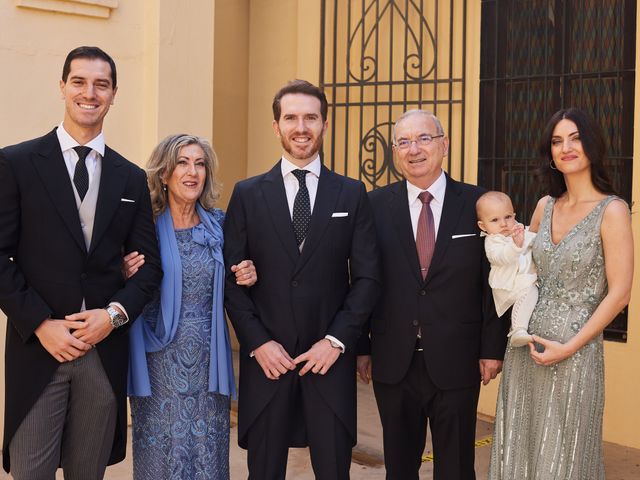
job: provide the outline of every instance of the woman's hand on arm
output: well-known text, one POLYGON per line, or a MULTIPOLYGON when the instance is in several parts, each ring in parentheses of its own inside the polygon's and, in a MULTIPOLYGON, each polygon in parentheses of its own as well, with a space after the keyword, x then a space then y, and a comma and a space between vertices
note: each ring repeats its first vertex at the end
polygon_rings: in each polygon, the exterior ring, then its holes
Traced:
POLYGON ((126 280, 132 277, 142 266, 145 262, 144 255, 140 254, 136 251, 134 251, 126 255, 123 259, 122 271, 125 279, 126 280))
POLYGON ((254 285, 258 281, 257 272, 254 263, 250 260, 242 260, 239 264, 231 266, 231 271, 235 273, 236 283, 243 286, 250 287, 254 285))

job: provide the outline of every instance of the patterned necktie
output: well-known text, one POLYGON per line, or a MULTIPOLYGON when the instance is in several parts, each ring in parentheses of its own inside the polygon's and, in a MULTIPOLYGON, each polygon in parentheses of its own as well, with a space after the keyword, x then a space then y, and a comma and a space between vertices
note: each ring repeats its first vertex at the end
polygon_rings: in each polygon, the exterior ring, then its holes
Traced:
POLYGON ((306 176, 309 171, 305 170, 297 169, 292 171, 293 175, 297 178, 299 184, 299 188, 294 201, 292 220, 297 243, 299 247, 307 235, 311 219, 311 213, 309 192, 306 185, 306 176))
POLYGON ((435 232, 433 215, 429 204, 434 197, 427 191, 420 193, 418 197, 422 203, 422 208, 418 220, 416 238, 416 246, 420 264, 423 281, 426 278, 433 254, 435 246, 435 232))
POLYGON ((87 156, 92 149, 90 147, 82 146, 76 146, 74 149, 78 155, 79 158, 76 164, 73 179, 74 184, 81 200, 83 200, 89 188, 89 176, 85 161, 87 156))

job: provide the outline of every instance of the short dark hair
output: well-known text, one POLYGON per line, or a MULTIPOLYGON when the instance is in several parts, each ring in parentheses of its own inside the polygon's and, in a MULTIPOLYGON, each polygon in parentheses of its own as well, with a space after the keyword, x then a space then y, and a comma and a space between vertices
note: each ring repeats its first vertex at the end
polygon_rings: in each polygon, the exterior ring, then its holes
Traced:
POLYGON ((111 69, 111 74, 112 86, 115 90, 117 86, 117 74, 114 60, 108 54, 98 47, 88 46, 81 46, 72 50, 67 56, 64 63, 62 73, 62 81, 66 83, 70 71, 71 63, 74 59, 82 58, 89 59, 99 59, 103 60, 109 64, 111 69))
POLYGON ((272 105, 274 120, 279 121, 281 114, 281 107, 280 102, 283 97, 288 94, 304 94, 313 96, 319 99, 321 106, 321 114, 323 121, 327 121, 328 109, 328 103, 324 92, 318 87, 305 80, 295 79, 288 83, 275 94, 272 105))
POLYGON ((584 152, 590 163, 591 180, 595 188, 603 194, 616 194, 604 164, 606 156, 606 144, 601 127, 593 118, 581 109, 571 107, 557 111, 551 118, 544 129, 539 147, 539 152, 542 158, 542 162, 539 172, 542 178, 546 181, 549 195, 556 198, 560 197, 567 189, 563 174, 559 170, 552 168, 553 160, 551 152, 551 142, 556 125, 563 119, 569 120, 576 124, 584 152))

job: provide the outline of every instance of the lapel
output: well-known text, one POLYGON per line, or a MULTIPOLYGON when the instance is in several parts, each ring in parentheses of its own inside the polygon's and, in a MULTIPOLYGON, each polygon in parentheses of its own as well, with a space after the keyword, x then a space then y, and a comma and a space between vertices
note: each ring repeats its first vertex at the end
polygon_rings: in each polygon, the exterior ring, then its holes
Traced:
POLYGON ((421 284, 423 283, 422 277, 420 271, 420 267, 413 230, 411 222, 410 212, 408 206, 408 196, 406 180, 404 180, 391 185, 390 190, 391 193, 389 203, 390 214, 394 225, 394 232, 396 233, 406 260, 408 261, 410 269, 413 273, 417 282, 421 284))
POLYGON ((319 244, 325 230, 330 222, 331 216, 339 196, 342 184, 338 175, 322 165, 309 230, 305 240, 303 248, 297 262, 295 272, 299 271, 311 256, 319 244))
POLYGON ((96 206, 94 226, 89 250, 89 254, 91 254, 108 228, 112 218, 120 205, 120 200, 125 189, 126 185, 128 170, 124 160, 106 145, 105 150, 105 154, 102 160, 102 168, 98 196, 96 206))
POLYGON ((447 183, 445 193, 442 213, 439 225, 433 257, 430 265, 425 284, 436 274, 438 270, 444 263, 447 249, 451 241, 457 225, 461 217, 461 213, 465 204, 466 200, 461 194, 459 183, 446 174, 447 183))
POLYGON ((35 169, 40 177, 52 203, 58 211, 68 229, 81 250, 86 253, 86 247, 82 232, 74 193, 57 137, 55 129, 44 137, 37 151, 32 154, 31 158, 35 169))
POLYGON ((297 262, 300 255, 296 242, 294 233, 281 171, 280 160, 270 171, 265 174, 261 183, 261 187, 264 199, 272 221, 278 236, 285 250, 294 264, 297 262))

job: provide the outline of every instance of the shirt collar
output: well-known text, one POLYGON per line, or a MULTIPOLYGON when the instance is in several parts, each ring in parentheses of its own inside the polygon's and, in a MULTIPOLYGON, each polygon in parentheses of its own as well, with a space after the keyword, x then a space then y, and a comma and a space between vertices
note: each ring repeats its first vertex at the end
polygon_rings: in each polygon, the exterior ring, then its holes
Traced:
MULTIPOLYGON (((430 192, 433 197, 433 199, 436 203, 443 204, 446 187, 446 176, 443 170, 440 175, 426 190, 430 192)), ((417 200, 419 194, 425 191, 414 185, 407 180, 407 188, 409 203, 410 205, 417 200)))
MULTIPOLYGON (((319 155, 317 155, 315 159, 304 167, 304 169, 310 172, 319 178, 321 170, 321 164, 319 155)), ((281 159, 281 170, 283 178, 294 170, 300 168, 288 160, 283 156, 281 159)))
MULTIPOLYGON (((64 152, 80 145, 64 128, 62 122, 58 127, 56 131, 57 136, 61 147, 61 151, 64 152)), ((104 158, 105 146, 103 133, 101 132, 100 134, 84 145, 99 153, 104 158)))

